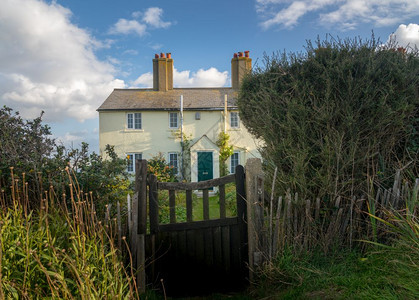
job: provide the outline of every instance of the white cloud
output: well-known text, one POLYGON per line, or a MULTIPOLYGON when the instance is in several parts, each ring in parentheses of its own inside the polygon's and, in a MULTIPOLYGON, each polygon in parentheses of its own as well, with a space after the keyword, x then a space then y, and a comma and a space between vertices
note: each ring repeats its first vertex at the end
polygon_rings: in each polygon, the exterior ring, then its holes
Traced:
POLYGON ((123 53, 123 54, 132 55, 138 55, 138 51, 133 49, 127 49, 129 50, 125 50, 123 53))
POLYGON ((179 87, 220 87, 225 86, 228 78, 228 71, 220 72, 216 68, 212 67, 206 70, 200 68, 197 72, 185 71, 180 72, 176 69, 174 69, 174 75, 173 73, 174 81, 174 86, 179 87))
POLYGON ((356 29, 360 24, 369 23, 377 27, 384 26, 394 25, 414 16, 419 16, 419 0, 301 0, 297 1, 285 0, 256 0, 256 10, 263 20, 260 25, 266 29, 276 26, 281 26, 289 28, 296 26, 301 18, 310 13, 317 13, 319 23, 324 26, 338 25, 341 30, 356 29))
POLYGON ((98 47, 104 47, 103 43, 95 40, 90 34, 71 23, 71 11, 61 6, 54 1, 50 4, 36 0, 3 0, 0 14, 0 98, 3 103, 21 112, 22 116, 26 118, 38 117, 41 110, 45 111, 44 120, 49 121, 62 120, 69 117, 82 121, 96 116, 96 109, 110 93, 114 87, 124 87, 124 82, 114 77, 114 68, 110 63, 101 61, 95 56, 94 51, 98 47))
POLYGON ((156 50, 158 50, 162 48, 163 46, 162 44, 158 44, 148 43, 148 45, 151 49, 156 50))
POLYGON ((148 8, 144 14, 143 19, 144 22, 156 28, 166 28, 170 26, 172 22, 163 22, 161 18, 163 14, 163 10, 161 8, 155 7, 150 7, 152 8, 148 8))
POLYGON ((141 37, 147 34, 147 30, 150 25, 153 28, 167 28, 171 26, 172 22, 164 22, 161 18, 163 14, 163 9, 156 7, 152 7, 143 12, 137 11, 132 13, 133 20, 130 20, 122 18, 117 21, 109 30, 109 34, 123 34, 127 35, 130 34, 135 34, 141 37), (137 20, 142 16, 141 22, 137 20))
POLYGON ((132 84, 135 87, 139 87, 148 88, 153 87, 153 74, 149 72, 147 73, 145 73, 138 77, 132 84))
POLYGON ((142 24, 135 20, 119 19, 111 28, 109 31, 110 34, 129 34, 134 33, 140 36, 142 36, 146 34, 146 25, 142 24))
POLYGON ((388 40, 387 43, 395 43, 399 46, 406 48, 417 49, 419 49, 419 24, 411 24, 407 25, 401 24, 394 33, 390 35, 388 40))
POLYGON ((83 132, 78 132, 74 133, 70 132, 67 132, 62 136, 57 137, 57 141, 58 141, 66 145, 70 143, 75 143, 80 142, 84 140, 87 134, 87 131, 83 132))
MULTIPOLYGON (((174 87, 221 87, 226 85, 228 78, 228 71, 221 72, 216 69, 212 67, 206 70, 200 69, 196 72, 192 72, 188 70, 183 71, 179 71, 175 68, 173 73, 174 83, 174 87)), ((153 74, 149 72, 138 77, 132 84, 133 86, 140 87, 147 87, 149 88, 153 86, 153 74)))

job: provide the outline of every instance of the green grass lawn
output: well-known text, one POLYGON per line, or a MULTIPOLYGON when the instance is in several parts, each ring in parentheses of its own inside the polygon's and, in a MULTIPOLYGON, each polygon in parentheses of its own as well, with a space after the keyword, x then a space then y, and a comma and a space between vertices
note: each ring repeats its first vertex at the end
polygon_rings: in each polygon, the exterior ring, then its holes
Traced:
MULTIPOLYGON (((226 184, 226 213, 227 217, 236 216, 236 206, 235 183, 226 184)), ((177 222, 186 222, 186 196, 184 191, 176 191, 176 214, 177 222)), ((164 191, 159 191, 160 219, 160 223, 169 223, 169 199, 168 192, 163 190, 164 191)), ((203 197, 193 193, 193 204, 192 217, 194 221, 198 221, 203 220, 203 197)), ((219 198, 218 192, 213 196, 209 197, 209 213, 210 219, 216 219, 220 217, 219 198)))
POLYGON ((279 258, 271 269, 266 271, 257 282, 251 293, 255 299, 381 299, 419 299, 419 268, 417 264, 419 257, 415 253, 402 254, 406 251, 385 251, 380 248, 371 250, 364 254, 359 251, 346 252, 342 251, 327 256, 319 253, 296 257, 290 254, 286 254, 279 258))

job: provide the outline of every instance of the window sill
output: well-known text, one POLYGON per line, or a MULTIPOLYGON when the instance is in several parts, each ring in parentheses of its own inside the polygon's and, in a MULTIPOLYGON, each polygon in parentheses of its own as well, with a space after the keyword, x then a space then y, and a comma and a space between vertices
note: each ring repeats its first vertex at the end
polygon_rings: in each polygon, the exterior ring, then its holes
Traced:
POLYGON ((239 127, 235 127, 233 128, 229 128, 228 131, 239 131, 242 129, 239 127))
POLYGON ((124 133, 140 133, 145 131, 142 129, 125 129, 121 131, 124 133))

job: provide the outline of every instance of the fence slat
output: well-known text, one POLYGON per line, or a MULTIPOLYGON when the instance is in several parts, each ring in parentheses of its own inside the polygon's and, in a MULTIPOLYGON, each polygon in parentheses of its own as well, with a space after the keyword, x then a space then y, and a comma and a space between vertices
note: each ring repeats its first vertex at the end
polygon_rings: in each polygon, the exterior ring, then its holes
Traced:
POLYGON ((247 222, 247 204, 246 200, 245 179, 245 171, 243 166, 239 164, 236 168, 235 178, 236 190, 236 196, 237 214, 239 221, 244 222, 242 223, 247 222))
POLYGON ((145 234, 147 226, 147 184, 146 180, 147 176, 147 160, 136 160, 136 181, 135 186, 138 193, 138 215, 137 234, 145 234))
POLYGON ((286 222, 287 232, 287 240, 290 245, 291 245, 292 241, 292 226, 291 222, 292 216, 291 211, 292 213, 292 202, 291 195, 289 192, 287 195, 288 199, 287 200, 287 218, 286 222))
POLYGON ((137 286, 141 294, 145 292, 146 279, 145 270, 145 236, 147 228, 147 179, 147 160, 136 160, 135 164, 136 166, 136 180, 135 185, 138 196, 138 213, 137 236, 137 286))
POLYGON ((169 204, 170 218, 170 222, 171 224, 176 223, 176 198, 175 191, 173 190, 169 190, 169 204))
POLYGON ((150 228, 150 232, 151 234, 155 234, 158 230, 159 220, 158 222, 159 213, 158 198, 157 181, 157 177, 154 175, 150 175, 149 178, 149 184, 150 188, 149 197, 149 210, 150 228))
POLYGON ((352 199, 351 198, 350 211, 350 249, 352 249, 352 245, 353 231, 353 212, 354 206, 356 199, 354 195, 352 199))
POLYGON ((132 200, 132 223, 130 239, 131 248, 131 252, 133 264, 133 269, 136 269, 137 265, 137 259, 136 261, 137 251, 137 237, 136 239, 137 234, 138 214, 138 192, 136 192, 133 197, 132 200))
MULTIPOLYGON (((239 224, 240 241, 243 243, 248 240, 248 234, 247 203, 246 199, 245 178, 245 171, 243 165, 237 165, 235 171, 236 196, 237 217, 239 224)), ((248 262, 249 260, 248 246, 241 246, 241 255, 242 261, 248 262)), ((243 274, 248 272, 248 268, 243 263, 241 266, 243 274)))
POLYGON ((279 231, 281 222, 280 219, 281 215, 282 203, 282 197, 281 195, 278 199, 277 209, 276 216, 275 221, 276 219, 275 227, 273 235, 273 242, 272 244, 273 256, 274 258, 278 250, 279 231))
POLYGON ((277 174, 278 167, 275 167, 274 174, 272 182, 271 194, 269 210, 269 240, 270 238, 269 245, 269 257, 270 261, 272 259, 273 251, 273 203, 275 186, 277 174))
POLYGON ((302 232, 303 232, 304 238, 304 243, 303 247, 304 249, 308 249, 310 248, 311 234, 311 226, 312 228, 311 219, 311 202, 310 200, 306 200, 305 215, 305 227, 302 232))
POLYGON ((225 190, 225 186, 224 184, 219 186, 219 195, 220 213, 220 218, 222 218, 222 219, 226 217, 226 213, 225 190))
POLYGON ((118 246, 121 251, 122 248, 122 231, 121 218, 121 214, 120 203, 118 200, 117 205, 117 218, 118 236, 118 246))
POLYGON ((282 226, 280 242, 280 246, 284 248, 285 244, 287 236, 287 222, 288 214, 287 216, 288 208, 287 199, 285 196, 284 203, 284 213, 282 219, 282 226))
POLYGON ((187 218, 187 222, 192 222, 193 220, 193 215, 192 198, 192 190, 186 190, 186 202, 187 218))
POLYGON ((127 196, 127 206, 128 224, 128 236, 131 237, 132 223, 132 212, 131 197, 129 193, 127 196))
POLYGON ((201 192, 203 192, 203 214, 204 220, 209 220, 209 190, 207 189, 205 189, 201 192))
POLYGON ((224 269, 225 271, 229 271, 231 267, 231 262, 230 243, 230 227, 225 227, 227 226, 223 227, 219 227, 221 228, 222 244, 222 249, 224 269))

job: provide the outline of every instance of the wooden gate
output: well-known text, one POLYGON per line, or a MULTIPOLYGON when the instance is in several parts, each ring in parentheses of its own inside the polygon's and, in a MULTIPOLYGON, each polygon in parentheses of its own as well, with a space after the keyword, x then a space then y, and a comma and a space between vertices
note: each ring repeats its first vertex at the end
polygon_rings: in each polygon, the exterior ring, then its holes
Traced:
POLYGON ((164 288, 169 295, 194 295, 217 291, 220 292, 240 288, 246 284, 248 275, 247 218, 247 210, 245 192, 244 168, 240 164, 236 169, 236 173, 220 178, 204 181, 189 183, 173 183, 157 182, 156 177, 152 175, 148 176, 147 181, 149 194, 148 198, 150 233, 145 236, 145 250, 147 282, 164 288), (170 224, 159 224, 158 190, 168 190, 169 196, 170 224), (232 182, 236 182, 236 193, 237 217, 226 217, 226 208, 225 185, 232 182), (218 187, 220 214, 220 219, 209 219, 209 190, 214 187, 218 187), (176 191, 184 190, 186 195, 186 214, 187 222, 179 223, 176 219, 176 191), (194 191, 202 192, 203 210, 203 221, 194 221, 192 214, 192 195, 194 191))

